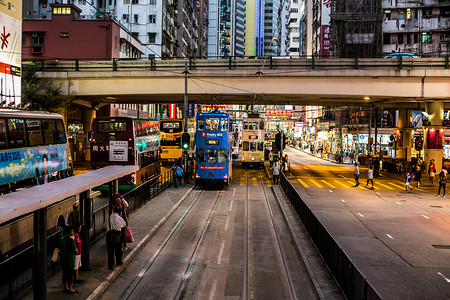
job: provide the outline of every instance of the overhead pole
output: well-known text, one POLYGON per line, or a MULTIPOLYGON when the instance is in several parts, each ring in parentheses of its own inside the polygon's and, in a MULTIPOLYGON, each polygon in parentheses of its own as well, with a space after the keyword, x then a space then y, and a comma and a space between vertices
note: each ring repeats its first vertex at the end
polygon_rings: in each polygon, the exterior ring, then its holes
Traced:
MULTIPOLYGON (((183 73, 184 73, 185 77, 184 84, 185 82, 184 101, 184 133, 187 133, 187 123, 188 101, 188 75, 190 74, 188 70, 188 61, 185 61, 185 69, 183 73)), ((188 152, 186 149, 184 152, 184 168, 185 172, 186 172, 188 164, 188 152)), ((181 140, 180 142, 180 146, 181 144, 181 140)))

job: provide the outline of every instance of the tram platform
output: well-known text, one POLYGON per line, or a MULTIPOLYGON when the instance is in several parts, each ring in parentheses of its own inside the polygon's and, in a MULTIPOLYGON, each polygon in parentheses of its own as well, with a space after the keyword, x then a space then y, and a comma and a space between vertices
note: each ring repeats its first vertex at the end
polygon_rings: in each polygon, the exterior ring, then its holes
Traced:
MULTIPOLYGON (((48 299, 74 298, 93 299, 98 299, 101 295, 103 290, 107 288, 121 273, 140 250, 145 245, 149 238, 154 227, 160 222, 162 217, 172 210, 175 205, 193 189, 193 185, 181 185, 179 189, 171 188, 166 190, 158 195, 135 213, 130 216, 129 225, 132 230, 134 239, 134 243, 127 244, 128 250, 124 252, 123 260, 124 262, 123 266, 115 267, 112 271, 108 269, 107 262, 107 255, 106 240, 103 236, 90 246, 90 267, 86 270, 81 268, 79 272, 79 278, 85 282, 74 284, 74 288, 79 292, 76 294, 69 295, 63 292, 62 277, 62 269, 58 268, 56 272, 49 277, 47 283, 47 287, 48 299)), ((19 299, 32 300, 34 295, 31 290, 19 299)))

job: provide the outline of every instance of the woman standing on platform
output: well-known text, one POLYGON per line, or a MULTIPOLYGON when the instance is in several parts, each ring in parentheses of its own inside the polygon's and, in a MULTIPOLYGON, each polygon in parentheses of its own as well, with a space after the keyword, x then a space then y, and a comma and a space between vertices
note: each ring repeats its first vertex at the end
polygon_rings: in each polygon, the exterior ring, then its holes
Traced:
POLYGON ((79 292, 73 288, 74 278, 75 257, 79 253, 74 239, 74 227, 65 227, 65 235, 62 237, 61 242, 60 258, 63 271, 62 276, 62 280, 64 284, 64 292, 72 294, 79 292))

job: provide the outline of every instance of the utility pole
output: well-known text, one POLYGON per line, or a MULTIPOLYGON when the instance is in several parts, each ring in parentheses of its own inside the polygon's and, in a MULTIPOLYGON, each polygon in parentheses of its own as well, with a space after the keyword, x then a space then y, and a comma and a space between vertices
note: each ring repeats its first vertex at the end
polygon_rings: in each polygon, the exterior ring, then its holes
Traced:
MULTIPOLYGON (((188 71, 188 61, 185 61, 185 71, 183 72, 185 76, 185 83, 184 102, 184 133, 187 133, 187 122, 188 102, 188 75, 190 74, 188 71)), ((188 160, 188 150, 184 151, 184 169, 186 172, 188 160)), ((181 145, 181 140, 180 142, 180 147, 181 145)))

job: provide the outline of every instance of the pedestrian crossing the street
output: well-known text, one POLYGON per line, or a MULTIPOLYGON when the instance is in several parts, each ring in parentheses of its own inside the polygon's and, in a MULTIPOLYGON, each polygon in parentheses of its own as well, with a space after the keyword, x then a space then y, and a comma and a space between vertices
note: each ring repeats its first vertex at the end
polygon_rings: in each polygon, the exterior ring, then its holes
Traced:
MULTIPOLYGON (((301 178, 297 177, 296 181, 301 184, 302 187, 310 189, 310 188, 329 189, 344 189, 348 190, 353 188, 366 189, 365 185, 366 181, 363 179, 360 180, 360 185, 355 187, 355 181, 343 179, 329 179, 309 178, 301 178)), ((400 184, 385 181, 381 182, 379 181, 375 181, 373 190, 387 190, 394 191, 399 189, 404 190, 405 188, 400 184)), ((369 186, 371 189, 371 184, 369 186)))

